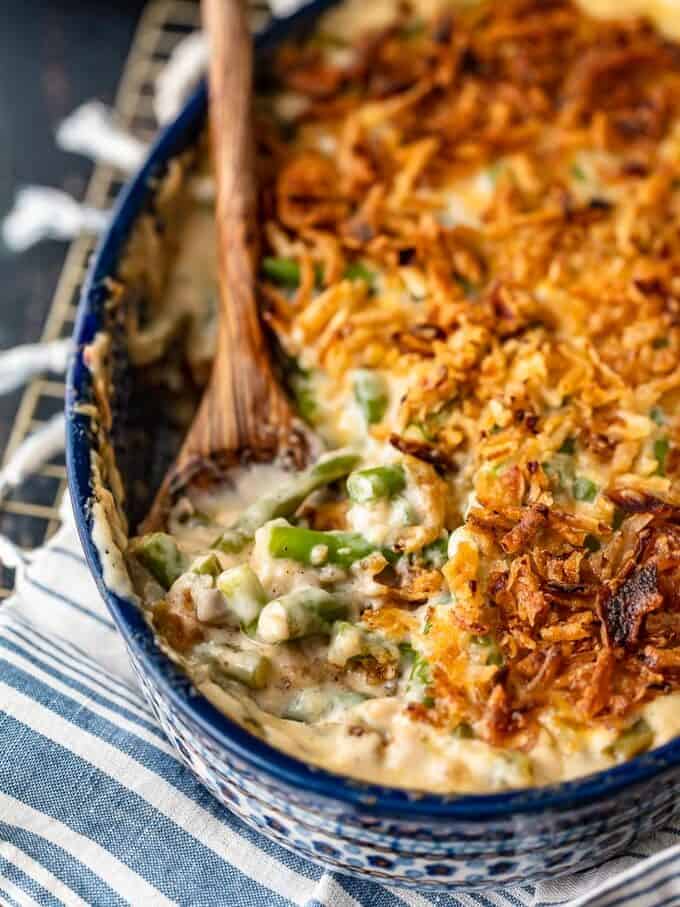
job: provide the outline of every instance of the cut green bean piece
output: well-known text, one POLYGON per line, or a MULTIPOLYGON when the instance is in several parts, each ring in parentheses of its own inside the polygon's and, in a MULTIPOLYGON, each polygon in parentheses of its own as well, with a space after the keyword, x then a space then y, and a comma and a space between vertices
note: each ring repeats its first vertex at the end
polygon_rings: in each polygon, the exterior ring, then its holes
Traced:
POLYGON ((226 530, 214 541, 211 547, 215 548, 226 554, 235 554, 241 552, 245 547, 254 538, 254 533, 247 532, 237 527, 233 527, 226 530))
POLYGON ((268 658, 254 651, 243 651, 222 649, 211 653, 211 660, 213 668, 213 675, 221 673, 230 679, 235 680, 252 689, 263 689, 268 683, 271 673, 271 663, 268 658))
POLYGON ((344 277, 352 281, 358 280, 362 280, 372 287, 375 280, 375 273, 368 268, 367 266, 360 262, 356 262, 347 266, 344 273, 344 277))
POLYGON ((451 734, 454 738, 461 739, 473 739, 475 736, 475 732, 469 723, 462 721, 452 730, 451 734))
POLYGON ((338 667, 345 667, 348 662, 354 658, 371 657, 382 664, 399 661, 400 655, 398 647, 378 634, 370 632, 346 621, 336 621, 333 626, 327 656, 329 662, 338 667))
POLYGON ((428 661, 420 653, 416 652, 411 668, 408 680, 418 685, 426 686, 431 683, 430 666, 428 661))
POLYGON ((272 644, 298 639, 313 635, 329 635, 334 621, 347 617, 348 606, 336 597, 322 589, 311 587, 298 589, 268 603, 261 612, 258 620, 257 635, 260 640, 272 644))
POLYGON ((311 687, 298 692, 288 704, 283 716, 287 719, 305 723, 312 723, 326 717, 333 711, 350 708, 366 700, 367 696, 351 691, 345 691, 337 692, 318 687, 311 687))
POLYGON ((587 181, 587 176, 585 172, 581 166, 577 163, 573 163, 571 167, 571 173, 574 178, 580 181, 587 181))
POLYGON ((207 554, 199 556, 192 562, 189 568, 191 572, 201 575, 209 575, 215 577, 221 572, 222 568, 218 559, 215 553, 211 552, 207 554))
POLYGON ((261 270, 263 275, 268 279, 277 285, 291 289, 298 288, 300 281, 300 267, 297 261, 293 259, 280 257, 263 257, 261 264, 261 270))
POLYGON ((652 729, 645 718, 639 718, 629 727, 623 730, 612 744, 605 749, 606 754, 611 756, 618 762, 622 762, 647 751, 652 745, 654 737, 652 729))
POLYGON ((370 543, 360 533, 346 532, 324 532, 281 524, 271 526, 268 548, 270 554, 275 558, 286 558, 310 566, 319 566, 321 562, 320 553, 323 552, 324 562, 347 568, 357 561, 361 560, 374 552, 379 551, 389 560, 395 560, 394 552, 387 549, 381 549, 370 543))
POLYGON ((415 649, 410 642, 403 642, 398 645, 400 656, 403 663, 404 669, 410 669, 414 663, 418 655, 415 649))
POLYGON ((403 490, 406 486, 406 479, 403 467, 399 465, 392 466, 380 466, 356 471, 350 474, 347 480, 347 489, 350 499, 358 503, 363 503, 377 500, 383 498, 391 498, 403 490))
MULTIPOLYGON (((301 269, 299 263, 294 259, 282 257, 269 256, 264 258, 261 263, 261 272, 264 277, 281 287, 288 289, 296 289, 301 283, 301 269)), ((322 265, 317 264, 314 268, 316 285, 322 285, 324 278, 324 270, 322 265)))
POLYGON ((360 461, 359 454, 345 450, 325 455, 311 467, 294 478, 278 491, 263 497, 245 510, 234 524, 223 533, 211 546, 227 553, 238 553, 252 540, 257 529, 271 520, 292 515, 309 495, 321 487, 348 475, 360 461))
POLYGON ((578 476, 574 481, 572 488, 572 492, 575 499, 579 501, 592 502, 596 497, 598 493, 598 487, 593 481, 586 477, 578 476))
POLYGON ((297 411, 303 420, 310 425, 314 423, 318 415, 318 404, 310 384, 310 378, 309 374, 301 371, 298 371, 291 375, 288 382, 295 401, 297 411))
POLYGON ((359 462, 360 457, 357 453, 350 451, 341 451, 321 457, 307 472, 302 474, 301 481, 305 476, 310 488, 309 493, 322 485, 344 478, 359 462))
POLYGON ((142 537, 133 541, 130 547, 131 554, 144 566, 165 589, 169 589, 175 581, 186 569, 186 559, 173 538, 165 533, 157 532, 142 537))
POLYGON ((572 456, 558 453, 556 453, 550 461, 542 463, 543 470, 555 483, 560 490, 565 490, 574 483, 574 460, 572 456))
POLYGON ((303 367, 295 357, 281 352, 282 364, 286 383, 294 399, 298 413, 308 424, 314 424, 318 414, 318 404, 312 388, 312 376, 310 370, 303 367))
POLYGON ((217 578, 216 586, 226 599, 227 606, 241 626, 247 626, 257 619, 266 602, 266 594, 256 574, 248 564, 242 564, 221 573, 217 578))
POLYGON ((368 424, 374 424, 381 421, 386 411, 389 400, 386 380, 378 373, 372 370, 362 369, 356 371, 354 375, 354 392, 355 398, 361 409, 368 424))
POLYGON ((654 455, 658 465, 656 474, 662 477, 666 476, 666 461, 670 446, 668 438, 662 438, 654 441, 654 455))
POLYGON ((437 568, 441 568, 448 559, 448 536, 444 536, 423 547, 421 554, 426 565, 437 568))
POLYGON ((478 651, 484 660, 485 665, 502 666, 504 663, 504 656, 496 640, 490 635, 479 635, 471 637, 471 643, 478 651))

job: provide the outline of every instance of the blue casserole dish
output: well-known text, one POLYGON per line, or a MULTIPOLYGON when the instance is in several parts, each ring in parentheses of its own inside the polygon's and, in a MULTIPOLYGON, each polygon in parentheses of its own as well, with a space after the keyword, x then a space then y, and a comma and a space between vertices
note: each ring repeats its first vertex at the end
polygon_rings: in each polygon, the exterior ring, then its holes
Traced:
MULTIPOLYGON (((251 826, 286 847, 337 870, 384 883, 452 891, 529 883, 581 870, 629 847, 636 837, 669 822, 676 813, 680 783, 680 739, 613 769, 560 785, 488 795, 463 796, 413 795, 401 790, 362 783, 309 766, 254 737, 192 691, 191 685, 156 645, 152 633, 136 605, 107 588, 92 531, 91 503, 93 493, 91 459, 97 441, 81 405, 93 402, 91 375, 83 359, 83 349, 103 327, 107 277, 115 276, 127 239, 138 216, 152 205, 155 180, 171 160, 193 146, 204 127, 206 116, 206 87, 202 83, 174 122, 160 134, 143 167, 122 193, 111 224, 97 249, 82 296, 74 335, 77 351, 69 372, 66 404, 68 477, 77 526, 91 572, 125 641, 140 684, 180 759, 223 804, 251 826)), ((331 4, 333 0, 317 0, 286 20, 275 20, 257 39, 258 54, 264 53, 331 4)), ((120 436, 127 429, 114 416, 112 434, 120 436)))

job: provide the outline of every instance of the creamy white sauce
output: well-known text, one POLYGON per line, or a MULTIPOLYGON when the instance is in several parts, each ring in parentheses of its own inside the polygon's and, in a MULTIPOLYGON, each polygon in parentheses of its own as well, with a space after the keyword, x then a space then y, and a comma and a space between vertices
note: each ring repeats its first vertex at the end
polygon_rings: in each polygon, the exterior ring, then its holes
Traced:
MULTIPOLYGON (((316 638, 302 641, 298 646, 269 644, 248 637, 235 627, 210 627, 219 614, 209 577, 178 581, 168 594, 169 602, 181 605, 186 588, 198 599, 198 610, 204 621, 209 646, 237 646, 244 651, 264 653, 272 662, 272 679, 264 689, 249 693, 235 680, 216 684, 207 673, 205 658, 170 655, 183 665, 204 695, 225 713, 277 747, 314 764, 358 778, 423 791, 482 791, 538 784, 580 776, 612 765, 613 757, 608 751, 618 732, 604 727, 571 731, 556 715, 545 713, 537 740, 529 756, 493 747, 479 739, 459 739, 410 717, 405 706, 410 695, 403 677, 396 692, 384 682, 372 686, 355 672, 333 674, 326 663, 327 641, 316 638), (346 707, 333 706, 312 725, 283 718, 298 691, 318 689, 324 694, 368 693, 371 698, 346 707)), ((205 208, 188 222, 166 294, 168 310, 189 314, 196 349, 194 365, 198 368, 211 361, 214 327, 204 297, 215 290, 214 227, 205 208)), ((249 504, 279 487, 289 477, 277 467, 259 465, 234 471, 233 482, 218 494, 194 494, 186 509, 190 518, 173 517, 169 529, 189 555, 207 550, 220 530, 230 525, 249 504)), ((290 560, 272 558, 267 549, 267 527, 262 528, 240 556, 218 554, 222 570, 245 559, 255 571, 269 600, 301 588, 334 585, 356 605, 380 606, 380 590, 369 569, 309 568, 290 560)), ((101 557, 106 585, 123 596, 135 596, 124 560, 116 510, 104 496, 93 505, 93 539, 101 557)), ((321 382, 321 433, 336 445, 364 437, 364 419, 348 387, 335 396, 324 394, 321 382)), ((680 8, 671 0, 583 0, 582 6, 598 15, 648 14, 671 34, 680 35, 680 8)), ((365 505, 352 504, 348 512, 348 526, 380 546, 403 518, 392 501, 365 505)), ((352 0, 327 17, 326 28, 351 34, 354 24, 378 27, 388 22, 394 8, 394 0, 381 0, 368 6, 361 0, 352 0)), ((493 189, 489 174, 479 174, 469 186, 458 186, 447 201, 446 216, 458 223, 474 223, 493 189)), ((640 710, 653 731, 655 744, 666 742, 680 732, 680 693, 658 698, 640 710)), ((384 422, 396 425, 400 401, 407 387, 408 377, 390 378, 390 400, 384 422)), ((426 514, 427 500, 411 485, 403 496, 419 522, 426 514)), ((456 529, 449 538, 449 557, 455 557, 462 543, 476 544, 469 530, 456 529)), ((385 462, 385 450, 380 443, 370 440, 364 451, 366 464, 385 462)), ((587 160, 588 193, 599 188, 596 161, 587 160)), ((426 14, 443 3, 421 0, 419 7, 426 14)), ((421 626, 427 615, 427 605, 413 611, 421 626)), ((409 293, 417 291, 416 278, 405 280, 409 293)), ((476 502, 473 492, 469 497, 467 510, 476 502)), ((640 422, 640 432, 650 429, 640 422)), ((521 383, 527 375, 514 376, 521 383)))

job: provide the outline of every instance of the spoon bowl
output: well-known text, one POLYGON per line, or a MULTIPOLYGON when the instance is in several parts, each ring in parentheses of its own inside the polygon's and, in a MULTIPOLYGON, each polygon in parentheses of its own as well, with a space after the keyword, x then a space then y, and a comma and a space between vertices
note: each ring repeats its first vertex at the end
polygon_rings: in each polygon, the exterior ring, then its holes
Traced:
POLYGON ((255 146, 252 118, 253 96, 253 50, 245 0, 203 0, 202 9, 205 29, 210 41, 208 84, 208 105, 212 154, 215 176, 219 290, 217 345, 210 380, 178 456, 160 488, 143 529, 148 532, 161 526, 173 497, 194 480, 218 479, 240 461, 268 462, 275 459, 283 465, 299 469, 306 464, 311 448, 318 448, 306 426, 295 414, 289 401, 273 373, 268 346, 259 316, 256 283, 259 255, 255 146))

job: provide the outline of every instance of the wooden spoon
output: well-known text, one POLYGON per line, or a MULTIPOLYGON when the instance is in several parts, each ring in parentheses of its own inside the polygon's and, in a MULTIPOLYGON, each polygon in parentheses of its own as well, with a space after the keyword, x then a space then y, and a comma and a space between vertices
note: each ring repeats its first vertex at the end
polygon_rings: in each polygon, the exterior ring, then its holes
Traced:
POLYGON ((162 525, 177 489, 207 476, 216 478, 242 460, 269 461, 277 458, 298 468, 305 464, 314 441, 303 423, 299 421, 274 374, 258 310, 256 287, 259 248, 255 167, 255 149, 252 122, 253 80, 253 48, 246 12, 246 0, 202 0, 203 23, 211 44, 209 71, 209 119, 216 185, 216 206, 219 283, 219 310, 217 343, 211 378, 177 459, 162 484, 143 527, 144 532, 162 525))

